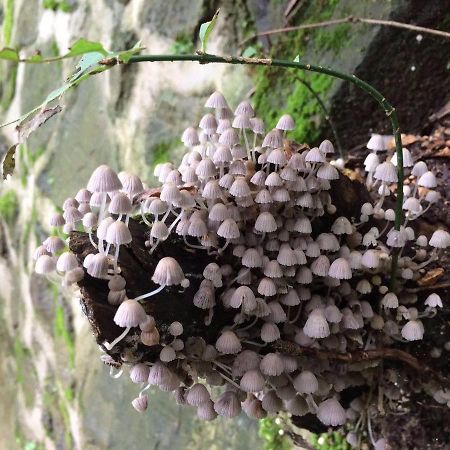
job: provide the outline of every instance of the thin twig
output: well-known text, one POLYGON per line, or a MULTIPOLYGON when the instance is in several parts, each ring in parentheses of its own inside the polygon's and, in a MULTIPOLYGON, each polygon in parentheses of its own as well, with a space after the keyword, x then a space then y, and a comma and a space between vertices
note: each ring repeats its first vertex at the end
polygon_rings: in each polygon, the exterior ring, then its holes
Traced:
POLYGON ((307 355, 312 355, 319 358, 326 359, 330 359, 349 363, 365 361, 382 360, 387 359, 399 361, 409 366, 423 376, 427 377, 431 377, 435 379, 445 386, 450 388, 450 379, 449 379, 422 362, 412 355, 402 350, 390 348, 383 348, 371 350, 362 350, 346 353, 340 353, 332 351, 319 350, 314 348, 304 347, 289 341, 280 340, 272 344, 272 348, 294 356, 307 355))
POLYGON ((337 25, 347 23, 353 24, 364 23, 374 25, 379 25, 405 29, 416 32, 435 35, 449 39, 450 39, 450 33, 443 31, 389 20, 373 19, 350 16, 349 17, 308 24, 305 24, 275 29, 257 33, 240 42, 240 46, 254 39, 261 37, 282 33, 307 29, 311 29, 337 25))

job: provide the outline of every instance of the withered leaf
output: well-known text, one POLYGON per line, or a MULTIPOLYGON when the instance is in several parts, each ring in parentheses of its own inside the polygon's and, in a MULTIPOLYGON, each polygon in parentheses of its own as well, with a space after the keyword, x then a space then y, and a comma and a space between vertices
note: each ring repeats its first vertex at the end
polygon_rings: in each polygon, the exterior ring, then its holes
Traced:
POLYGON ((42 125, 49 119, 62 110, 61 105, 56 105, 55 107, 43 108, 35 115, 29 120, 24 122, 16 127, 18 134, 18 142, 21 143, 25 142, 31 134, 34 131, 42 125))
POLYGON ((8 175, 12 175, 14 171, 15 167, 15 152, 18 144, 16 144, 9 148, 4 157, 2 161, 2 171, 3 179, 6 180, 8 175))

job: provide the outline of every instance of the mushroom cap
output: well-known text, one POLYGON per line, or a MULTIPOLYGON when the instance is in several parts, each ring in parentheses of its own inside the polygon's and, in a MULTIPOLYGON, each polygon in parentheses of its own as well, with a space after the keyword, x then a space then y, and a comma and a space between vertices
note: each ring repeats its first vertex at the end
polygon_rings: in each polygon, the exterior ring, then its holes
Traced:
POLYGON ((165 257, 159 260, 152 277, 152 281, 157 284, 166 286, 179 285, 185 278, 184 274, 182 269, 178 263, 174 258, 170 257, 165 257))
POLYGON ((129 327, 137 327, 142 322, 146 321, 146 314, 144 309, 140 303, 134 300, 126 300, 120 304, 115 314, 114 318, 114 322, 119 326, 124 328, 129 327))
POLYGON ((116 191, 122 189, 122 183, 116 173, 109 166, 105 165, 101 165, 95 169, 90 178, 87 185, 87 189, 91 192, 99 192, 103 193, 116 191))

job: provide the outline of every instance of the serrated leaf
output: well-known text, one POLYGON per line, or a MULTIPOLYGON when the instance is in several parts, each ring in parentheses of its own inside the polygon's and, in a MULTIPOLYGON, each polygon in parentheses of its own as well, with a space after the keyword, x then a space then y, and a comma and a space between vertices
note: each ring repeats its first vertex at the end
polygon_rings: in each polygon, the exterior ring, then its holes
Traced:
POLYGON ((19 54, 17 50, 10 48, 6 47, 0 50, 0 59, 2 59, 19 62, 18 61, 20 60, 19 54))
POLYGON ((6 180, 8 175, 12 175, 14 171, 15 167, 15 154, 18 144, 16 144, 9 148, 4 157, 2 161, 2 175, 4 180, 6 180))
POLYGON ((105 55, 99 52, 88 53, 84 54, 76 66, 74 71, 72 75, 70 75, 67 81, 72 82, 76 80, 83 75, 96 68, 99 66, 99 62, 104 59, 105 55))
POLYGON ((219 16, 220 9, 218 9, 211 20, 211 21, 204 23, 200 26, 199 35, 200 40, 201 44, 201 52, 204 53, 206 52, 206 47, 209 36, 213 29, 217 20, 218 14, 219 16))

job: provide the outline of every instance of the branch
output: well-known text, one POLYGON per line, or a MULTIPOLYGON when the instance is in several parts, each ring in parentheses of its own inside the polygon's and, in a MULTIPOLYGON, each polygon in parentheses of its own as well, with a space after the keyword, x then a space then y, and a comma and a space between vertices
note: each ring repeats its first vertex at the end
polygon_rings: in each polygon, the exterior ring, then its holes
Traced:
POLYGON ((274 349, 294 356, 309 355, 314 356, 320 359, 330 359, 349 363, 367 361, 371 361, 379 359, 387 359, 401 362, 405 364, 416 371, 421 375, 426 377, 430 377, 438 381, 445 387, 450 387, 450 379, 444 376, 412 355, 402 350, 391 348, 383 348, 371 350, 361 350, 348 353, 340 353, 306 347, 302 347, 295 343, 288 341, 278 340, 273 345, 274 349))
POLYGON ((379 25, 397 28, 400 28, 422 33, 436 35, 450 40, 450 33, 443 31, 404 23, 395 21, 377 19, 373 19, 350 16, 349 17, 308 24, 305 24, 275 29, 257 33, 240 42, 241 46, 252 40, 261 37, 282 33, 307 29, 312 29, 330 26, 333 26, 346 23, 354 24, 363 23, 374 25, 379 25))

